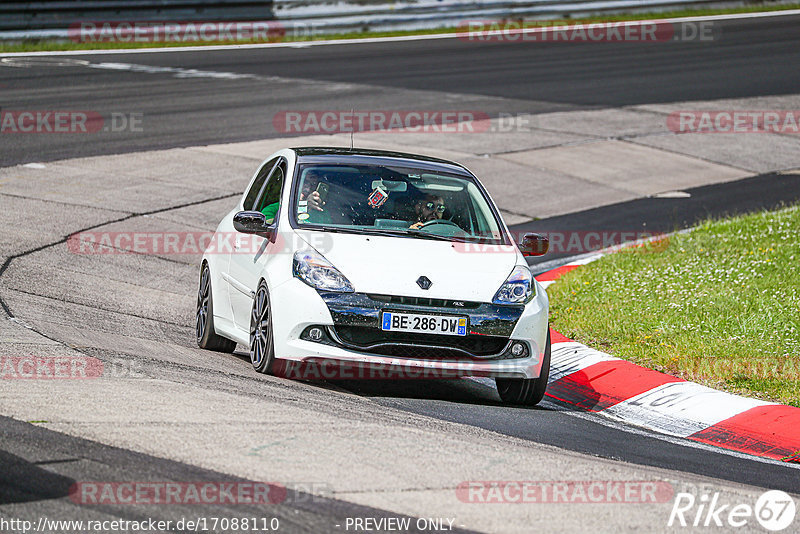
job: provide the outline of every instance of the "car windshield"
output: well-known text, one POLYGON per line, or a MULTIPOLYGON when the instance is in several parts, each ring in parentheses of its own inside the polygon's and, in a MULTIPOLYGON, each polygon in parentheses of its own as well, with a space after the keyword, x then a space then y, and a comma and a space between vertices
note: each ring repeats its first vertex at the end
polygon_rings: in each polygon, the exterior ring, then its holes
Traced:
POLYGON ((404 235, 417 238, 490 243, 504 243, 501 226, 486 197, 472 178, 412 168, 366 165, 303 164, 299 166, 297 184, 294 191, 292 216, 297 226, 352 233, 373 233, 385 235, 404 235))

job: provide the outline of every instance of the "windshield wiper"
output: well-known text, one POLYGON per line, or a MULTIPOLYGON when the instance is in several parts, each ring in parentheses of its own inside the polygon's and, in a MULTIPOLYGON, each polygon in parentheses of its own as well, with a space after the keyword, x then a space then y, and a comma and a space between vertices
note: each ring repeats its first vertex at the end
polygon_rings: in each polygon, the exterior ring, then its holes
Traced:
MULTIPOLYGON (((380 235, 392 236, 401 235, 419 237, 425 239, 448 241, 455 241, 449 237, 433 234, 414 229, 381 229, 374 232, 380 235)), ((373 231, 369 232, 373 234, 373 231)))
POLYGON ((460 242, 464 243, 477 242, 482 241, 474 241, 475 237, 467 236, 463 237, 455 236, 444 236, 421 231, 416 229, 388 228, 379 229, 377 228, 367 228, 345 227, 319 225, 312 226, 308 225, 303 229, 315 229, 337 233, 347 233, 363 235, 374 235, 390 237, 404 236, 417 237, 424 239, 452 242, 460 242))
POLYGON ((320 230, 328 232, 339 233, 368 234, 372 232, 365 231, 359 228, 353 228, 333 226, 328 226, 320 224, 321 225, 304 225, 302 229, 316 230, 320 230))

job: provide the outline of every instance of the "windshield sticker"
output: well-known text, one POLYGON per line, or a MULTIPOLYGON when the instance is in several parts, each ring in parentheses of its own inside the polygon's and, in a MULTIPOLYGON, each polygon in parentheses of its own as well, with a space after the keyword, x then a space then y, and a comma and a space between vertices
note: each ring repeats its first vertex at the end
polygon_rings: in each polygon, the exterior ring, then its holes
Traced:
POLYGON ((368 198, 368 202, 370 206, 374 208, 378 208, 385 203, 389 196, 388 193, 379 187, 374 189, 373 189, 371 193, 368 198))

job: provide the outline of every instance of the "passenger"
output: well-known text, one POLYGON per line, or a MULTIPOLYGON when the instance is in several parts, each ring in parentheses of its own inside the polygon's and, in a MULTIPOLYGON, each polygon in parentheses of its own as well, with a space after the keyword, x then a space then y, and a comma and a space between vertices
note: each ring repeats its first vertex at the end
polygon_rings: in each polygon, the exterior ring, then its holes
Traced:
POLYGON ((265 215, 266 223, 269 225, 273 224, 279 208, 280 203, 279 201, 268 205, 261 209, 261 213, 265 215))

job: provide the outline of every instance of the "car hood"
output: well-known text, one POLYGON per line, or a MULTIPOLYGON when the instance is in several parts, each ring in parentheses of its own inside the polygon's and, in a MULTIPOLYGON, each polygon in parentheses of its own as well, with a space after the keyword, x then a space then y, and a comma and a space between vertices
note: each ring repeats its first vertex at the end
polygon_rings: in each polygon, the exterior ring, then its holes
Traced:
POLYGON ((514 245, 482 245, 415 238, 374 236, 299 230, 298 234, 305 242, 322 254, 349 279, 357 292, 366 293, 490 302, 521 257, 514 245), (416 282, 423 275, 432 282, 428 290, 423 290, 416 282))

